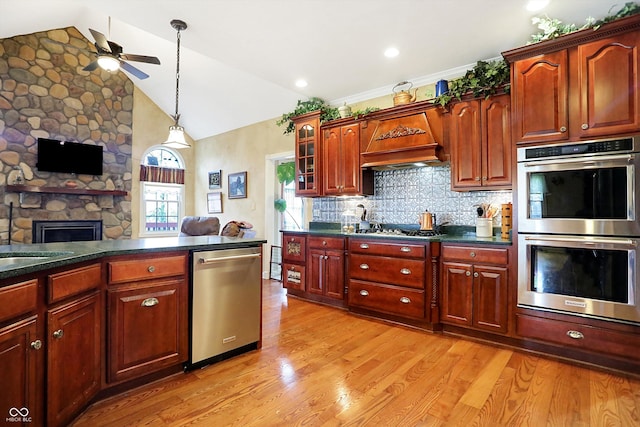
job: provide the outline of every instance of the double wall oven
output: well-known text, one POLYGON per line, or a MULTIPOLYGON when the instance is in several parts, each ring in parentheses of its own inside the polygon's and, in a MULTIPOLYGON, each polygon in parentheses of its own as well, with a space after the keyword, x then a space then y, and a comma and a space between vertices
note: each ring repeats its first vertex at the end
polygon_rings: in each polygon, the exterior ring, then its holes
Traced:
POLYGON ((640 136, 517 148, 518 198, 518 302, 519 306, 640 324, 640 271, 638 246, 640 242, 640 198, 638 193, 640 186, 640 136))

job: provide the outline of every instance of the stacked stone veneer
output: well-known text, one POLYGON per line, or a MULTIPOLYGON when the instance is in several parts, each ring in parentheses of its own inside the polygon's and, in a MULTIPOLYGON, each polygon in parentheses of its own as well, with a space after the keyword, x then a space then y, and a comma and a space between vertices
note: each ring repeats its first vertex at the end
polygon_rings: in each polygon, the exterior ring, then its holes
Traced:
POLYGON ((106 190, 120 189, 131 191, 132 118, 134 86, 123 72, 109 73, 99 68, 91 73, 82 69, 95 58, 93 45, 75 28, 70 27, 14 37, 0 40, 0 187, 3 203, 0 207, 0 244, 7 243, 9 235, 9 206, 13 202, 13 226, 11 232, 11 242, 31 243, 32 220, 103 220, 103 239, 131 238, 131 211, 130 196, 23 193, 6 192, 5 184, 16 184, 16 179, 21 173, 24 186, 62 187, 74 185, 78 188, 106 190), (40 137, 104 146, 104 167, 102 176, 77 175, 37 171, 37 139, 40 137))

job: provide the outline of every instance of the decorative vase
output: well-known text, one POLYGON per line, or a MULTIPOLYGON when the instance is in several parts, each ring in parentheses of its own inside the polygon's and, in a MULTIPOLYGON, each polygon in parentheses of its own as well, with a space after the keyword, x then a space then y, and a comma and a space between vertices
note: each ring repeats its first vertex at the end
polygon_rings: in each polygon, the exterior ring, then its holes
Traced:
POLYGON ((344 105, 338 108, 338 111, 341 118, 346 118, 351 116, 352 114, 351 108, 345 104, 347 103, 345 101, 344 105))

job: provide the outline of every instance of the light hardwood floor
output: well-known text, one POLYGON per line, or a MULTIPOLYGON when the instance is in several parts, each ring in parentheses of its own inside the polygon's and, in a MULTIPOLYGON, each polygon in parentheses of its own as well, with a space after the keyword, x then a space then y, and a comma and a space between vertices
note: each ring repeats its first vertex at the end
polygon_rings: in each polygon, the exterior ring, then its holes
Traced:
POLYGON ((388 324, 355 316, 343 311, 287 297, 278 281, 264 281, 263 348, 186 374, 179 374, 95 404, 76 420, 75 426, 327 426, 594 426, 640 426, 640 380, 575 366, 520 352, 388 324))

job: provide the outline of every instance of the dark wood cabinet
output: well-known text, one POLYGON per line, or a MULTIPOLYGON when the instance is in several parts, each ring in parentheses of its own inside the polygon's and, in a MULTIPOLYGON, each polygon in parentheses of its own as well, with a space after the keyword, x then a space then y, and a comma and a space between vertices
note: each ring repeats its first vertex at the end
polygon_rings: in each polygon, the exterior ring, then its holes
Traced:
POLYGON ((513 131, 516 143, 533 143, 553 141, 576 140, 630 133, 640 131, 640 100, 637 93, 640 82, 640 58, 638 50, 640 46, 640 22, 637 16, 610 23, 597 31, 585 30, 568 35, 561 38, 505 52, 503 56, 512 64, 513 131))
POLYGON ((109 283, 107 291, 108 308, 108 356, 107 379, 109 383, 118 382, 135 378, 185 362, 188 357, 188 287, 186 255, 147 257, 135 259, 118 259, 109 261, 109 283))
POLYGON ((441 322, 470 327, 493 332, 506 333, 508 329, 508 269, 507 265, 508 253, 506 249, 501 249, 442 245, 442 287, 441 322))
POLYGON ((102 308, 100 293, 96 291, 89 295, 76 299, 48 310, 47 319, 47 413, 48 425, 53 426, 66 425, 99 392, 101 385, 101 376, 102 308))
POLYGON ((309 274, 307 286, 307 291, 310 293, 343 301, 344 295, 345 260, 344 247, 344 238, 340 237, 327 237, 311 236, 308 238, 309 250, 307 265, 309 269, 309 274))
POLYGON ((307 255, 306 246, 306 235, 294 234, 285 232, 283 235, 282 249, 283 269, 283 287, 289 289, 305 292, 306 288, 306 259, 307 255))
POLYGON ((489 190, 510 189, 512 185, 511 170, 511 140, 510 95, 499 95, 484 99, 473 99, 455 103, 451 109, 450 131, 451 141, 451 157, 452 189, 460 191, 471 190, 489 190))
POLYGON ((298 116, 294 119, 295 127, 295 134, 296 190, 296 195, 300 197, 319 196, 322 190, 320 184, 321 175, 320 174, 320 111, 317 111, 298 116))
POLYGON ((373 173, 370 169, 363 171, 360 167, 360 123, 351 123, 351 124, 327 128, 323 128, 323 141, 322 145, 323 161, 323 169, 322 178, 324 195, 344 195, 373 194, 373 173))

